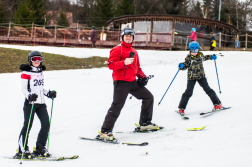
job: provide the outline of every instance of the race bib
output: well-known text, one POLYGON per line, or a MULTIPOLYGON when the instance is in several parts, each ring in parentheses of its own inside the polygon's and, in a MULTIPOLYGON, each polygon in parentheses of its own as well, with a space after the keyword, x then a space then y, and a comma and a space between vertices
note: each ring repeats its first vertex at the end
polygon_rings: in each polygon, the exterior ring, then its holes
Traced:
POLYGON ((31 90, 43 90, 44 82, 44 75, 40 73, 41 74, 33 74, 31 75, 30 86, 31 90))

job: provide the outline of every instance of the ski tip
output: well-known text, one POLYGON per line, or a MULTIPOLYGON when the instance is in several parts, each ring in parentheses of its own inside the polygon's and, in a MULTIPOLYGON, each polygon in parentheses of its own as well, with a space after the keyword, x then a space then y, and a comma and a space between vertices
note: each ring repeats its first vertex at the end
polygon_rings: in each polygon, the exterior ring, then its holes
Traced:
POLYGON ((160 126, 159 125, 159 129, 164 129, 164 127, 160 126))
POLYGON ((200 115, 205 115, 205 113, 200 113, 200 115))
POLYGON ((135 122, 135 126, 139 127, 140 126, 136 123, 135 122))
POLYGON ((146 142, 141 143, 142 146, 146 146, 150 143, 146 142))
POLYGON ((68 158, 71 159, 76 159, 80 156, 79 155, 75 155, 75 156, 68 158))
POLYGON ((191 131, 197 131, 202 130, 207 126, 202 126, 204 127, 196 128, 186 128, 186 130, 191 131))

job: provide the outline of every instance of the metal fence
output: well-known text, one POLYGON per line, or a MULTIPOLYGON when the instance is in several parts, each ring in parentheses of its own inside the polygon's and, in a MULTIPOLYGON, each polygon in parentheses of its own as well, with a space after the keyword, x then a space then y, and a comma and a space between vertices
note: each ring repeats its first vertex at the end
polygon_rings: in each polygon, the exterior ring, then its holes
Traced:
MULTIPOLYGON (((24 25, 20 25, 12 23, 7 23, 5 24, 0 24, 0 43, 14 44, 31 45, 35 45, 65 46, 84 47, 91 47, 91 37, 92 31, 90 27, 80 27, 82 26, 74 27, 61 27, 56 25, 52 27, 38 25, 32 24, 24 25)), ((137 48, 148 49, 152 49, 183 50, 187 48, 186 44, 190 42, 189 36, 191 32, 180 31, 174 29, 169 32, 152 33, 148 32, 136 32, 135 39, 133 43, 133 47, 137 48)), ((215 33, 215 37, 217 45, 216 50, 252 50, 252 36, 247 34, 235 35, 222 34, 220 31, 219 33, 215 33), (236 47, 235 39, 240 43, 240 48, 236 47)), ((119 44, 121 40, 120 30, 108 30, 103 27, 96 30, 97 37, 96 47, 104 48, 108 47, 112 47, 119 44)), ((197 31, 197 42, 199 42, 203 50, 209 50, 210 46, 210 34, 198 33, 197 31)))

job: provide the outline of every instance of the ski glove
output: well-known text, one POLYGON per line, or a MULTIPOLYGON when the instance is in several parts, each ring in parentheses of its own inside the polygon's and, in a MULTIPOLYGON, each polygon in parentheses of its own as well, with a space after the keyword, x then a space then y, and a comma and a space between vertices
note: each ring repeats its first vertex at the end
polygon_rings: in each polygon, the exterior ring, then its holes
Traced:
POLYGON ((56 96, 57 93, 54 89, 53 91, 49 91, 47 94, 48 97, 52 99, 57 97, 56 96))
POLYGON ((147 85, 148 81, 148 78, 146 77, 144 78, 138 78, 137 80, 137 84, 140 86, 138 87, 143 87, 147 85))
POLYGON ((178 67, 180 70, 183 69, 184 65, 183 63, 179 63, 178 67))
POLYGON ((28 100, 31 101, 36 101, 38 97, 38 95, 36 94, 31 94, 28 96, 28 100))
POLYGON ((214 54, 212 55, 211 56, 211 60, 216 60, 217 58, 218 57, 214 54))

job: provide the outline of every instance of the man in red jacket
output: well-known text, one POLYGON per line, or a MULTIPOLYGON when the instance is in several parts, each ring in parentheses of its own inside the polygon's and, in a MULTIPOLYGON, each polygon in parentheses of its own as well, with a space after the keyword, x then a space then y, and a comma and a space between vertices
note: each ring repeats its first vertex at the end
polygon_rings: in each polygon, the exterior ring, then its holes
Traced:
POLYGON ((153 110, 153 104, 154 100, 153 96, 149 90, 143 86, 147 85, 148 79, 142 70, 140 66, 138 54, 136 50, 131 47, 133 42, 135 33, 133 29, 129 28, 126 28, 121 31, 122 43, 115 47, 110 51, 110 55, 108 61, 108 66, 110 70, 113 70, 114 92, 113 101, 108 111, 103 124, 101 131, 96 138, 101 140, 105 140, 116 141, 112 133, 113 128, 116 121, 125 103, 127 97, 129 93, 138 99, 142 99, 142 104, 139 125, 141 130, 158 129, 158 125, 151 123, 153 110), (134 57, 129 59, 129 55, 134 55, 134 57), (136 81, 136 75, 139 78, 136 81))

